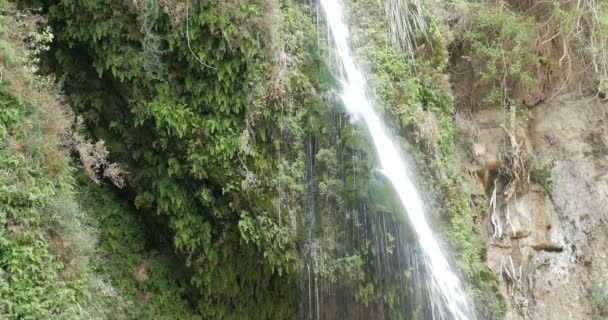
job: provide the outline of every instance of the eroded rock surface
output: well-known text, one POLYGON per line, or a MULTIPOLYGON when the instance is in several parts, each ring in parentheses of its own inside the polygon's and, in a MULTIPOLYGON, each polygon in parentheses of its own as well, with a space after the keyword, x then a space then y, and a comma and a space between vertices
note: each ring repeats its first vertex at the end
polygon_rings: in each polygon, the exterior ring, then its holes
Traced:
MULTIPOLYGON (((589 296, 593 287, 608 279, 608 132, 601 107, 588 98, 582 98, 576 94, 562 94, 531 109, 531 117, 520 133, 534 156, 540 168, 554 161, 555 165, 551 171, 552 186, 547 193, 537 182, 532 181, 529 187, 517 193, 506 206, 500 221, 503 231, 499 237, 488 213, 486 221, 488 264, 500 280, 503 293, 510 301, 510 309, 506 319, 593 319, 594 311, 589 296)), ((483 110, 470 115, 476 133, 468 136, 471 154, 465 167, 474 168, 488 197, 492 196, 494 178, 501 146, 508 139, 502 127, 506 114, 501 110, 483 110)))

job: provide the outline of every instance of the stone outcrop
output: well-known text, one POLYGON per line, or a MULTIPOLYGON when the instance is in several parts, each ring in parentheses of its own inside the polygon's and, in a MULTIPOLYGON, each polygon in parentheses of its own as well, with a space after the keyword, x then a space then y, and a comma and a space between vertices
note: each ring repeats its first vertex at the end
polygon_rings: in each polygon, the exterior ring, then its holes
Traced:
MULTIPOLYGON (((563 94, 532 108, 528 122, 516 130, 518 138, 524 140, 535 160, 537 170, 554 161, 555 165, 550 171, 551 187, 548 191, 542 188, 539 181, 531 181, 527 187, 519 191, 498 209, 499 224, 503 231, 497 237, 495 221, 491 221, 492 209, 489 205, 485 221, 487 236, 487 263, 500 280, 503 293, 510 301, 510 309, 506 319, 591 319, 597 312, 590 301, 590 292, 608 278, 608 132, 602 107, 588 97, 584 98, 577 94, 563 94)), ((500 161, 500 151, 508 138, 502 127, 507 117, 506 112, 494 109, 471 113, 465 130, 470 152, 465 168, 474 177, 478 179, 480 188, 491 200, 500 161)), ((497 192, 500 199, 501 186, 497 185, 497 192)))

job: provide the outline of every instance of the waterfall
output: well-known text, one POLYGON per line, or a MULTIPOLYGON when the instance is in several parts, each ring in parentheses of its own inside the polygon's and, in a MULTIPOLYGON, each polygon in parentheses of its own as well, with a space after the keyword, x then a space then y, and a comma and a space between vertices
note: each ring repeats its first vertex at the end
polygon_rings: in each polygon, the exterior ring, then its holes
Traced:
POLYGON ((405 211, 404 215, 410 222, 416 234, 420 247, 424 254, 423 261, 424 266, 428 269, 426 283, 430 289, 430 297, 434 319, 453 319, 460 320, 475 318, 459 279, 450 266, 446 258, 441 251, 438 241, 434 237, 432 231, 426 219, 422 198, 412 178, 408 172, 408 164, 401 155, 397 147, 386 130, 386 126, 374 109, 371 102, 366 93, 367 86, 363 74, 357 65, 349 47, 349 31, 343 16, 343 11, 340 0, 319 0, 324 11, 333 42, 336 58, 340 66, 340 72, 339 76, 342 86, 341 98, 353 121, 362 123, 367 127, 380 162, 380 171, 385 175, 392 185, 405 211))

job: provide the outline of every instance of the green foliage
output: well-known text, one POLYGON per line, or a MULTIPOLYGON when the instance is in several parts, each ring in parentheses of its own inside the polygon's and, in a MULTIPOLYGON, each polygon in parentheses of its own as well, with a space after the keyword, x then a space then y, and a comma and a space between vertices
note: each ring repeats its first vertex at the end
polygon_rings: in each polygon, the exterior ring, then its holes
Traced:
POLYGON ((602 80, 598 86, 598 91, 603 98, 603 99, 607 99, 605 98, 608 97, 608 81, 604 80, 603 82, 602 80))
MULTIPOLYGON (((129 191, 144 220, 171 234, 177 253, 184 259, 199 313, 213 319, 249 319, 288 318, 294 314, 296 280, 305 256, 310 253, 315 274, 359 289, 355 298, 370 304, 387 304, 396 316, 401 313, 397 295, 402 274, 381 275, 374 261, 381 257, 396 266, 394 242, 409 231, 389 232, 377 226, 386 218, 394 223, 396 207, 381 179, 372 175, 374 155, 364 135, 347 122, 330 90, 337 86, 321 56, 326 50, 303 6, 283 0, 280 11, 275 1, 208 0, 176 2, 166 6, 160 2, 119 2, 108 0, 52 0, 46 7, 49 24, 57 36, 43 70, 65 77, 67 96, 74 110, 83 116, 94 137, 105 139, 112 155, 126 167, 129 191), (366 232, 387 235, 374 242, 360 235, 366 232)), ((445 72, 447 51, 437 28, 430 28, 427 41, 413 60, 387 43, 387 28, 381 5, 368 0, 353 4, 355 30, 360 36, 360 59, 370 70, 370 83, 388 113, 396 118, 396 127, 403 132, 413 129, 432 163, 429 173, 442 178, 433 184, 439 194, 446 194, 450 236, 468 280, 477 282, 478 293, 488 305, 497 300, 495 282, 481 261, 480 248, 473 231, 473 214, 465 194, 458 190, 459 175, 448 170, 457 133, 449 117, 454 109, 445 72)), ((498 315, 502 306, 498 301, 491 311, 498 315)), ((128 252, 117 246, 114 252, 128 252)))
POLYGON ((567 1, 553 1, 535 5, 505 1, 482 2, 476 1, 460 1, 456 7, 460 9, 459 14, 473 17, 469 27, 462 37, 465 45, 463 54, 467 55, 475 70, 480 72, 477 85, 481 92, 476 94, 490 103, 506 107, 519 102, 529 85, 539 85, 539 78, 551 89, 560 92, 572 84, 586 87, 582 78, 591 76, 600 82, 608 77, 608 63, 605 58, 608 52, 608 22, 606 18, 608 7, 605 2, 584 0, 574 3, 567 1))
POLYGON ((545 194, 550 195, 552 194, 553 186, 554 183, 552 179, 552 172, 556 165, 556 160, 554 159, 542 167, 533 171, 531 177, 531 179, 537 183, 542 187, 545 194))
POLYGON ((590 297, 590 301, 593 308, 594 319, 604 319, 608 318, 608 286, 605 282, 603 283, 596 283, 593 287, 591 291, 590 297))
POLYGON ((48 22, 55 32, 56 40, 43 70, 64 76, 67 97, 76 113, 81 114, 94 137, 105 140, 111 153, 129 173, 126 180, 134 201, 146 221, 156 221, 169 229, 175 247, 189 269, 190 283, 195 289, 198 312, 210 318, 285 318, 292 314, 295 303, 293 282, 302 262, 297 248, 302 245, 298 227, 303 220, 303 196, 304 154, 301 149, 307 123, 307 107, 313 105, 313 75, 302 72, 314 68, 314 57, 310 55, 314 30, 310 19, 295 2, 283 2, 280 12, 276 2, 256 0, 243 5, 242 1, 136 2, 57 0, 47 4, 48 22))
POLYGON ((101 188, 81 174, 76 177, 76 185, 79 191, 78 197, 83 209, 94 222, 99 238, 95 258, 90 264, 90 268, 95 270, 112 284, 113 288, 95 287, 91 291, 98 296, 94 308, 100 312, 104 312, 106 317, 125 317, 131 319, 162 318, 197 319, 190 305, 184 300, 179 298, 186 295, 186 271, 176 263, 176 257, 161 254, 155 249, 151 249, 147 244, 143 221, 131 213, 131 209, 119 199, 106 187, 101 188))
POLYGON ((524 86, 533 84, 537 81, 535 77, 535 70, 540 64, 540 58, 535 49, 535 40, 538 30, 538 26, 534 18, 524 16, 510 10, 507 5, 500 1, 495 4, 483 4, 473 3, 469 9, 475 13, 472 21, 470 30, 465 33, 464 38, 470 46, 468 57, 470 61, 480 64, 480 71, 479 85, 490 85, 491 91, 486 98, 488 102, 497 104, 506 109, 512 102, 512 90, 517 86, 524 86))
MULTIPOLYGON (((563 48, 563 54, 559 62, 567 65, 564 83, 567 84, 570 79, 579 80, 572 77, 572 66, 579 61, 583 63, 579 68, 585 70, 589 69, 594 76, 601 82, 608 78, 608 62, 605 58, 608 53, 608 4, 602 1, 594 1, 584 0, 571 5, 567 2, 556 2, 551 4, 548 10, 544 8, 549 14, 540 15, 546 21, 544 24, 550 35, 560 40, 563 48)), ((588 74, 583 74, 578 77, 590 76, 588 74)))
POLYGON ((61 191, 56 188, 57 181, 54 177, 46 175, 44 169, 45 153, 39 141, 31 141, 31 135, 42 134, 40 123, 30 123, 39 119, 31 99, 22 94, 24 90, 33 89, 28 80, 34 79, 25 64, 27 51, 22 50, 18 41, 23 39, 26 33, 20 33, 32 26, 23 21, 21 25, 15 20, 17 11, 9 4, 2 2, 0 6, 1 57, 11 57, 3 61, 0 68, 3 72, 4 79, 0 84, 0 126, 2 134, 0 138, 0 235, 0 315, 4 318, 24 318, 31 319, 75 316, 77 311, 74 305, 78 294, 72 281, 62 281, 61 276, 64 265, 53 252, 53 246, 44 224, 48 222, 46 209, 51 205, 52 198, 61 191))
POLYGON ((9 4, 0 1, 0 56, 12 56, 0 65, 3 77, 0 87, 0 240, 0 317, 4 319, 64 319, 153 318, 194 318, 191 307, 180 296, 184 292, 176 285, 171 266, 163 256, 145 257, 143 231, 140 225, 108 190, 100 190, 80 172, 69 164, 62 143, 62 137, 70 124, 61 96, 52 93, 46 78, 33 75, 32 58, 42 52, 51 34, 47 27, 40 34, 33 32, 37 18, 19 11, 9 4), (148 280, 139 284, 133 277, 135 264, 148 261, 148 280), (107 199, 104 207, 89 205, 84 199, 107 199), (80 189, 90 190, 85 195, 78 193, 80 189), (122 247, 124 251, 111 251, 116 247, 122 247), (25 46, 26 35, 30 40, 29 46, 25 46), (82 181, 78 185, 75 176, 82 181))

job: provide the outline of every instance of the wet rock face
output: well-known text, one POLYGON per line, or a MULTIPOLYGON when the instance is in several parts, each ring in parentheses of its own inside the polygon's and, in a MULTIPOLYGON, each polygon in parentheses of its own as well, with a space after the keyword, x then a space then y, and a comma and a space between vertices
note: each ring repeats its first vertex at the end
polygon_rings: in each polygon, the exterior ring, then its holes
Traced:
MULTIPOLYGON (((564 94, 532 108, 532 116, 523 130, 526 142, 540 167, 555 160, 555 166, 551 171, 552 186, 548 195, 539 184, 532 182, 527 190, 518 192, 504 208, 500 215, 500 221, 503 231, 500 237, 492 237, 495 226, 487 218, 487 240, 488 264, 500 280, 504 295, 511 301, 507 319, 592 319, 596 311, 591 303, 590 293, 595 284, 608 280, 608 151, 608 132, 599 106, 573 94, 564 94)), ((496 144, 504 143, 506 136, 498 130, 505 119, 501 110, 491 111, 484 110, 473 115, 472 119, 479 131, 471 145, 471 163, 477 164, 479 177, 490 176, 483 184, 490 199, 492 190, 492 173, 484 173, 498 157, 499 148, 496 144)))

